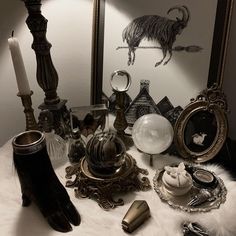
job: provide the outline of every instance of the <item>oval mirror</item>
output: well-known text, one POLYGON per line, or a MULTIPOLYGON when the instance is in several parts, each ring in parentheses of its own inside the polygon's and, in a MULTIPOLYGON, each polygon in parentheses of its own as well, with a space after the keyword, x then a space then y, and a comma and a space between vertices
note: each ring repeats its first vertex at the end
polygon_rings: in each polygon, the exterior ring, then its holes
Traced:
POLYGON ((221 91, 215 88, 204 90, 201 95, 200 95, 188 105, 180 115, 176 123, 175 128, 175 144, 177 149, 179 153, 182 157, 187 158, 195 162, 199 163, 207 161, 211 159, 219 152, 223 145, 226 139, 228 130, 228 125, 225 110, 226 112, 227 106, 226 101, 224 95, 221 91))

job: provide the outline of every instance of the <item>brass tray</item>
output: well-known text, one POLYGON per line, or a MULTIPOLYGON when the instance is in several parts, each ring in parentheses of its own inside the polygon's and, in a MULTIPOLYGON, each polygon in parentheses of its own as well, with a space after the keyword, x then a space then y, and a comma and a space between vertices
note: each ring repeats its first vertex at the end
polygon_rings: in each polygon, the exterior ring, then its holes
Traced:
MULTIPOLYGON (((189 212, 205 212, 209 211, 213 209, 219 208, 220 205, 226 201, 226 197, 227 191, 225 186, 222 180, 212 172, 211 172, 215 177, 217 179, 217 183, 215 187, 208 190, 213 191, 214 191, 214 196, 215 196, 214 200, 210 201, 206 201, 203 203, 197 206, 189 206, 188 203, 194 196, 199 193, 202 188, 196 183, 195 183, 193 179, 193 186, 190 191, 186 194, 182 196, 174 196, 167 192, 163 184, 162 180, 162 176, 165 170, 163 169, 161 170, 157 170, 153 180, 154 188, 157 193, 162 201, 165 202, 175 209, 178 209, 189 212)), ((196 170, 199 169, 204 169, 202 168, 194 167, 196 170)))

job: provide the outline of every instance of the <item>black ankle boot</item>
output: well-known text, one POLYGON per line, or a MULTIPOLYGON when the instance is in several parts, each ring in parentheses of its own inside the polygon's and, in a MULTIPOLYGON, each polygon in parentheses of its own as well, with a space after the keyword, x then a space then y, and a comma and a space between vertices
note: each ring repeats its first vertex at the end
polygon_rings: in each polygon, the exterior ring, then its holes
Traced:
POLYGON ((80 216, 76 209, 70 200, 69 196, 64 187, 57 178, 52 166, 46 150, 46 144, 44 134, 38 131, 26 131, 16 136, 13 140, 13 146, 14 152, 13 156, 14 162, 20 181, 22 194, 22 205, 26 206, 30 205, 31 201, 34 201, 52 228, 61 232, 67 232, 72 230, 70 223, 74 225, 80 225, 80 216))

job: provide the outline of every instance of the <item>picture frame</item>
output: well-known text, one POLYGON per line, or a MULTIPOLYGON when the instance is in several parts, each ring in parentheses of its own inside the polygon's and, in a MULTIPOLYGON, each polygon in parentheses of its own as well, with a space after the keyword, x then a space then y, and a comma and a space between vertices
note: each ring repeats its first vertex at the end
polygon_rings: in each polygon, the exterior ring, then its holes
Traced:
MULTIPOLYGON (((222 0, 208 1, 208 6, 212 11, 211 14, 205 5, 206 1, 198 1, 198 8, 194 9, 192 3, 196 1, 166 1, 162 0, 156 1, 149 0, 153 4, 142 3, 143 1, 137 1, 133 4, 133 0, 124 1, 106 0, 94 0, 94 18, 92 52, 92 79, 91 100, 93 104, 101 103, 103 99, 103 94, 109 97, 108 92, 112 92, 108 82, 112 73, 114 68, 107 68, 108 64, 107 61, 112 62, 115 57, 106 55, 105 50, 109 47, 108 51, 112 50, 109 43, 113 40, 107 40, 113 32, 108 30, 107 26, 112 30, 112 24, 116 32, 118 24, 123 23, 122 29, 136 17, 145 15, 148 11, 143 11, 145 5, 150 5, 153 10, 149 14, 157 14, 166 18, 171 16, 167 13, 170 8, 176 5, 188 5, 190 2, 189 8, 191 15, 190 21, 192 25, 185 28, 176 38, 175 47, 186 45, 195 46, 204 49, 199 53, 183 53, 173 52, 172 58, 168 64, 154 67, 155 61, 149 61, 152 66, 142 69, 142 68, 135 72, 140 65, 147 61, 145 56, 141 55, 142 49, 138 49, 140 53, 136 57, 134 65, 127 66, 127 52, 124 48, 122 56, 116 56, 123 59, 124 63, 115 63, 115 68, 127 70, 131 75, 133 83, 130 90, 132 100, 138 92, 139 86, 139 80, 151 78, 151 94, 157 104, 166 95, 172 102, 176 102, 175 106, 185 107, 192 97, 196 97, 204 88, 211 87, 215 82, 222 88, 225 61, 232 9, 233 0, 222 0), (208 63, 204 68, 204 73, 199 72, 198 68, 190 67, 184 65, 185 62, 195 64, 203 60, 199 56, 197 60, 186 58, 181 62, 184 66, 179 70, 189 74, 184 77, 190 79, 195 76, 201 79, 201 85, 195 86, 197 88, 190 91, 186 85, 186 90, 180 90, 184 80, 174 83, 175 79, 180 77, 180 74, 173 72, 172 76, 166 76, 164 72, 159 75, 158 71, 162 70, 171 71, 171 66, 178 64, 178 58, 174 58, 178 55, 183 54, 194 57, 198 54, 205 53, 207 50, 208 63), (202 18, 207 19, 205 22, 211 21, 211 27, 212 35, 207 47, 197 42, 199 40, 191 40, 190 36, 184 36, 185 30, 188 30, 188 35, 192 34, 195 39, 199 38, 199 31, 195 30, 206 26, 202 18), (120 18, 109 18, 109 8, 112 8, 120 16, 125 16, 120 18), (187 91, 187 94, 183 103, 177 100, 187 91), (156 85, 152 80, 157 77, 163 79, 156 85), (177 95, 172 93, 176 90, 176 85, 180 91, 177 95), (135 7, 137 6, 141 6, 136 15, 135 7), (188 73, 192 71, 198 73, 193 76, 188 73), (211 9, 211 2, 214 2, 214 10, 211 9), (166 85, 162 85, 165 78, 168 82, 166 85), (165 94, 163 91, 169 91, 171 94, 165 94), (199 21, 200 27, 195 27, 199 21), (104 91, 104 84, 108 87, 104 91), (126 59, 124 56, 124 51, 126 51, 126 59), (110 26, 106 24, 110 21, 110 26), (172 81, 168 80, 168 78, 172 78, 172 81)), ((128 45, 126 43, 113 45, 113 49, 117 55, 118 47, 123 47, 128 45)), ((180 17, 178 10, 170 17, 180 17)), ((210 30, 207 25, 203 31, 202 35, 210 30)), ((146 55, 155 50, 144 50, 146 55)), ((119 41, 123 32, 119 29, 119 41)))
POLYGON ((215 83, 211 88, 203 90, 201 94, 196 97, 196 99, 192 99, 191 103, 185 108, 178 118, 175 126, 174 133, 175 133, 174 140, 175 147, 176 147, 178 152, 183 158, 187 159, 192 162, 198 163, 202 163, 210 160, 216 156, 223 146, 226 140, 228 132, 228 123, 226 114, 228 110, 226 98, 224 94, 220 88, 215 83))

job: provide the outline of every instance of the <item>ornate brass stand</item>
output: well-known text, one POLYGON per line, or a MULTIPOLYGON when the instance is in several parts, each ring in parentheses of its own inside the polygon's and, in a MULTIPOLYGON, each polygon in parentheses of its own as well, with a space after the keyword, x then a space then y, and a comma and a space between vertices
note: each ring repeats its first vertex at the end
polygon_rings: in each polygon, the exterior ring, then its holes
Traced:
POLYGON ((125 134, 124 130, 128 127, 128 124, 125 115, 124 98, 125 100, 125 92, 121 92, 115 91, 116 96, 116 100, 117 104, 116 107, 116 117, 114 123, 114 127, 117 131, 117 134, 120 136, 126 135, 125 134))
POLYGON ((116 96, 116 117, 114 123, 114 127, 117 131, 117 134, 122 138, 125 134, 125 130, 128 126, 128 124, 125 115, 125 95, 129 88, 131 84, 131 78, 128 72, 127 72, 123 70, 117 70, 112 73, 111 78, 111 86, 116 96), (121 77, 126 81, 126 83, 122 82, 121 77))
MULTIPOLYGON (((53 64, 50 53, 50 49, 52 45, 48 42, 46 37, 47 25, 47 20, 41 13, 41 0, 22 0, 25 4, 29 15, 26 21, 28 27, 33 36, 33 40, 32 49, 35 51, 37 63, 37 81, 39 85, 44 91, 45 95, 44 103, 38 107, 42 110, 46 109, 51 111, 53 115, 53 121, 54 129, 56 133, 63 137, 69 132, 69 113, 65 105, 67 101, 60 99, 57 93, 58 79, 58 75, 56 70, 53 64)), ((38 125, 41 126, 41 124, 38 125)))
POLYGON ((26 130, 37 130, 38 128, 37 122, 36 122, 34 114, 34 111, 32 107, 32 102, 31 97, 33 93, 33 91, 31 91, 31 94, 27 95, 22 95, 18 93, 17 96, 21 98, 22 104, 24 108, 24 111, 26 119, 26 130))
POLYGON ((139 168, 136 164, 136 162, 130 155, 126 154, 126 163, 122 166, 118 172, 111 176, 96 177, 89 171, 89 167, 84 157, 77 165, 66 167, 66 178, 71 179, 74 174, 76 177, 74 181, 68 180, 66 184, 67 187, 75 187, 75 193, 76 197, 87 198, 91 198, 97 201, 98 205, 105 210, 108 210, 124 204, 123 199, 114 200, 113 196, 115 193, 131 191, 146 191, 152 188, 151 187, 149 179, 146 177, 139 178, 139 174, 148 175, 148 171, 144 169, 139 168))

